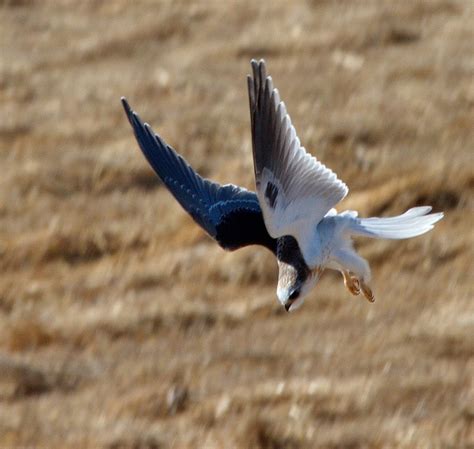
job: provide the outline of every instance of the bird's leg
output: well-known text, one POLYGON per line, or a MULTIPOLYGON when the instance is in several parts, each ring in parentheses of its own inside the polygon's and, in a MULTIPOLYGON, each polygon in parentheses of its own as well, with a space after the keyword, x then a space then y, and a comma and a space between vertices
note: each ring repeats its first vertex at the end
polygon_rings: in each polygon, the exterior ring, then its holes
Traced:
MULTIPOLYGON (((347 248, 339 248, 332 253, 332 260, 341 267, 344 267, 344 271, 354 273, 360 290, 369 302, 374 302, 374 296, 370 287, 366 284, 370 279, 370 268, 366 260, 357 254, 353 249, 347 248)), ((354 284, 351 278, 350 282, 344 272, 343 273, 345 283, 351 293, 353 292, 349 286, 354 284)))
POLYGON ((370 287, 365 283, 363 279, 360 279, 359 281, 361 290, 367 300, 372 303, 375 301, 375 298, 373 293, 370 287))
POLYGON ((360 294, 361 289, 360 288, 360 284, 358 279, 350 274, 350 272, 346 270, 341 270, 344 279, 344 283, 346 287, 349 291, 352 294, 356 296, 360 294))

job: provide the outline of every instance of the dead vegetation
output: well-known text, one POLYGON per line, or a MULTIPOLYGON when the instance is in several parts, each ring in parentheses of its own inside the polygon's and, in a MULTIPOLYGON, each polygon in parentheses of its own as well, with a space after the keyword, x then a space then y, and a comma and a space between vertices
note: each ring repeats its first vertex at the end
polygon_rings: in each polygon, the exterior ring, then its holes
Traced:
POLYGON ((474 97, 473 78, 474 56, 473 9, 470 1, 343 1, 253 2, 125 1, 95 2, 6 0, 0 3, 0 162, 0 446, 64 448, 317 448, 332 449, 470 448, 474 445, 473 372, 474 308, 472 298, 474 97), (119 104, 125 94, 134 108, 204 176, 252 188, 253 175, 245 77, 251 58, 264 56, 305 146, 344 179, 352 191, 341 207, 361 210, 362 215, 390 215, 424 203, 447 215, 431 234, 407 242, 358 241, 373 267, 376 304, 349 297, 338 275, 328 273, 301 310, 287 316, 275 301, 276 263, 264 249, 252 248, 225 254, 201 232, 160 185, 141 155, 119 104))

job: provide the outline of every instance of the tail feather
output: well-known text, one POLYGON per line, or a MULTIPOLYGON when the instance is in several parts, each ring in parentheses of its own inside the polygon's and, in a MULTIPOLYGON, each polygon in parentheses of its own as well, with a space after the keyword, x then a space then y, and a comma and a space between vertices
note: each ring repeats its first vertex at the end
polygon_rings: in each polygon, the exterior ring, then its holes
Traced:
POLYGON ((443 213, 438 213, 430 214, 432 208, 428 206, 411 208, 403 214, 398 216, 385 218, 371 217, 373 218, 354 218, 349 227, 349 231, 351 235, 365 236, 373 238, 396 239, 402 239, 409 238, 421 235, 433 229, 435 223, 443 218, 443 213))

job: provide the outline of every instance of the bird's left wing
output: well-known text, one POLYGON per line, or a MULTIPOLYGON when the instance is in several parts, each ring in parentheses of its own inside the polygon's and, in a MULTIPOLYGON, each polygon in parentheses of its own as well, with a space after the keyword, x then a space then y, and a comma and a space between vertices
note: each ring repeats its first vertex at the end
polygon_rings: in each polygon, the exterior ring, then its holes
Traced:
POLYGON ((230 184, 222 185, 203 178, 193 170, 191 166, 156 134, 152 130, 148 124, 142 122, 138 115, 131 108, 124 97, 122 103, 139 145, 146 158, 161 180, 175 198, 199 225, 225 249, 232 250, 248 245, 255 244, 263 245, 275 253, 276 249, 276 240, 270 237, 264 223, 261 209, 256 194, 243 188, 230 184))
POLYGON ((287 235, 293 235, 297 240, 307 263, 309 263, 308 245, 314 233, 314 228, 319 222, 348 192, 347 186, 337 178, 336 174, 308 153, 301 145, 284 104, 280 99, 278 91, 274 88, 271 77, 267 76, 265 62, 253 60, 251 62, 253 76, 248 76, 248 81, 255 174, 257 193, 263 212, 265 223, 270 235, 275 238, 287 235))

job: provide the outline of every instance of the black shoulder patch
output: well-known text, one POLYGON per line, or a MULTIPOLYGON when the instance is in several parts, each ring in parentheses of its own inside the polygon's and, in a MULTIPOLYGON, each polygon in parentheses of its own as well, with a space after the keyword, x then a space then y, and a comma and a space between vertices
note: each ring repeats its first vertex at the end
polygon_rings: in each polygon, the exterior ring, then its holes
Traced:
POLYGON ((278 194, 278 188, 273 183, 269 182, 268 182, 266 186, 265 193, 265 199, 266 197, 268 203, 271 208, 274 208, 278 194))

